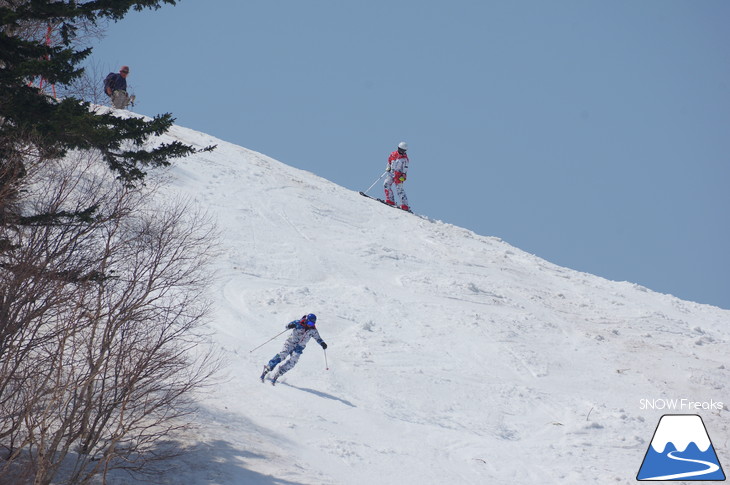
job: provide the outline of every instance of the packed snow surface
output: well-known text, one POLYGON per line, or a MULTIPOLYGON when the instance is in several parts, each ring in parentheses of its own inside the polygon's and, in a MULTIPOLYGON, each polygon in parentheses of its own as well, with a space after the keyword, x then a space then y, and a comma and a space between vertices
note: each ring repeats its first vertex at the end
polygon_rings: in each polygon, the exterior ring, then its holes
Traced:
MULTIPOLYGON (((214 265, 212 343, 226 364, 215 385, 201 394, 196 432, 177 438, 184 453, 165 474, 156 478, 161 483, 194 485, 211 484, 540 484, 633 483, 660 416, 673 412, 701 413, 722 463, 730 463, 727 409, 654 409, 644 404, 677 398, 698 402, 728 402, 729 311, 680 300, 628 282, 615 282, 555 265, 494 237, 480 235, 446 223, 392 209, 320 177, 202 133, 176 126, 162 140, 176 139, 200 147, 217 143, 216 151, 194 155, 150 176, 165 185, 160 197, 190 199, 217 219, 223 248, 214 265), (282 331, 286 323, 310 311, 318 315, 317 327, 329 347, 325 352, 311 340, 297 366, 274 387, 258 380, 263 365, 280 350, 287 333, 251 353, 254 348, 282 331)), ((418 161, 414 159, 408 184, 418 184, 418 161)), ((509 205, 488 210, 511 211, 509 205)), ((444 196, 440 185, 433 196, 444 196)))

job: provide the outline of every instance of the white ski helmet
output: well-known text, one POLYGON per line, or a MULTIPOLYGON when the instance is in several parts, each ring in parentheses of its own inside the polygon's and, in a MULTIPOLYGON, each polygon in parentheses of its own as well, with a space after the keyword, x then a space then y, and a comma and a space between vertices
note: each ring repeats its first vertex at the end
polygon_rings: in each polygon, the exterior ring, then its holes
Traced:
POLYGON ((398 148, 399 148, 405 151, 408 149, 408 146, 406 142, 402 141, 398 144, 398 148))

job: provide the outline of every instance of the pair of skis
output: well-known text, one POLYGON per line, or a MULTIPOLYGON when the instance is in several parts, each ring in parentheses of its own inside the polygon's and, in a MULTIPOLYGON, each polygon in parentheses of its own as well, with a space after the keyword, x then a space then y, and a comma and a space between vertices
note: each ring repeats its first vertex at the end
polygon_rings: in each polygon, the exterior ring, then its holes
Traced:
POLYGON ((378 201, 390 207, 398 209, 407 212, 414 214, 413 213, 410 209, 404 209, 396 205, 392 204, 388 204, 385 200, 375 197, 368 195, 364 192, 360 191, 359 194, 370 199, 378 201))
MULTIPOLYGON (((261 382, 264 383, 267 378, 267 374, 271 371, 265 366, 263 370, 263 372, 260 377, 261 382)), ((271 377, 268 377, 268 380, 271 382, 272 386, 275 386, 277 381, 278 377, 275 379, 271 377)))
POLYGON ((367 192, 371 190, 388 172, 388 170, 384 171, 367 190, 359 192, 362 196, 378 201, 388 206, 414 214, 410 209, 404 209, 394 204, 388 204, 385 200, 368 195, 367 196, 367 192))

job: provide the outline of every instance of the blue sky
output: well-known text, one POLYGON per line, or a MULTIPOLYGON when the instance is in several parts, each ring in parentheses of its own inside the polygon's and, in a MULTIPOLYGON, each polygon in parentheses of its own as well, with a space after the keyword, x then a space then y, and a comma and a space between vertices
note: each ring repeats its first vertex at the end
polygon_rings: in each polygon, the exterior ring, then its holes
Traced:
POLYGON ((104 74, 128 63, 130 91, 139 97, 135 111, 149 115, 172 112, 179 124, 242 145, 355 190, 365 190, 384 170, 388 155, 402 139, 409 143, 411 163, 406 189, 414 211, 503 240, 557 264, 620 281, 629 281, 685 299, 730 308, 730 163, 730 3, 725 0, 560 0, 349 1, 343 0, 182 0, 178 6, 132 14, 110 27, 89 63, 104 74))

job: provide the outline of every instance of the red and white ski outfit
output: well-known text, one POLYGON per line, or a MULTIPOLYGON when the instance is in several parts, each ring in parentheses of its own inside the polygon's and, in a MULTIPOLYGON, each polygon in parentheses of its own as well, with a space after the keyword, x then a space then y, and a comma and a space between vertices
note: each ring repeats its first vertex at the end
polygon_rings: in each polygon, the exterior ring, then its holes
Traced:
POLYGON ((388 172, 384 184, 386 203, 396 206, 392 186, 395 183, 395 191, 399 197, 402 209, 409 209, 408 200, 403 185, 407 177, 409 159, 406 153, 396 150, 391 153, 388 159, 388 164, 387 168, 388 172))

